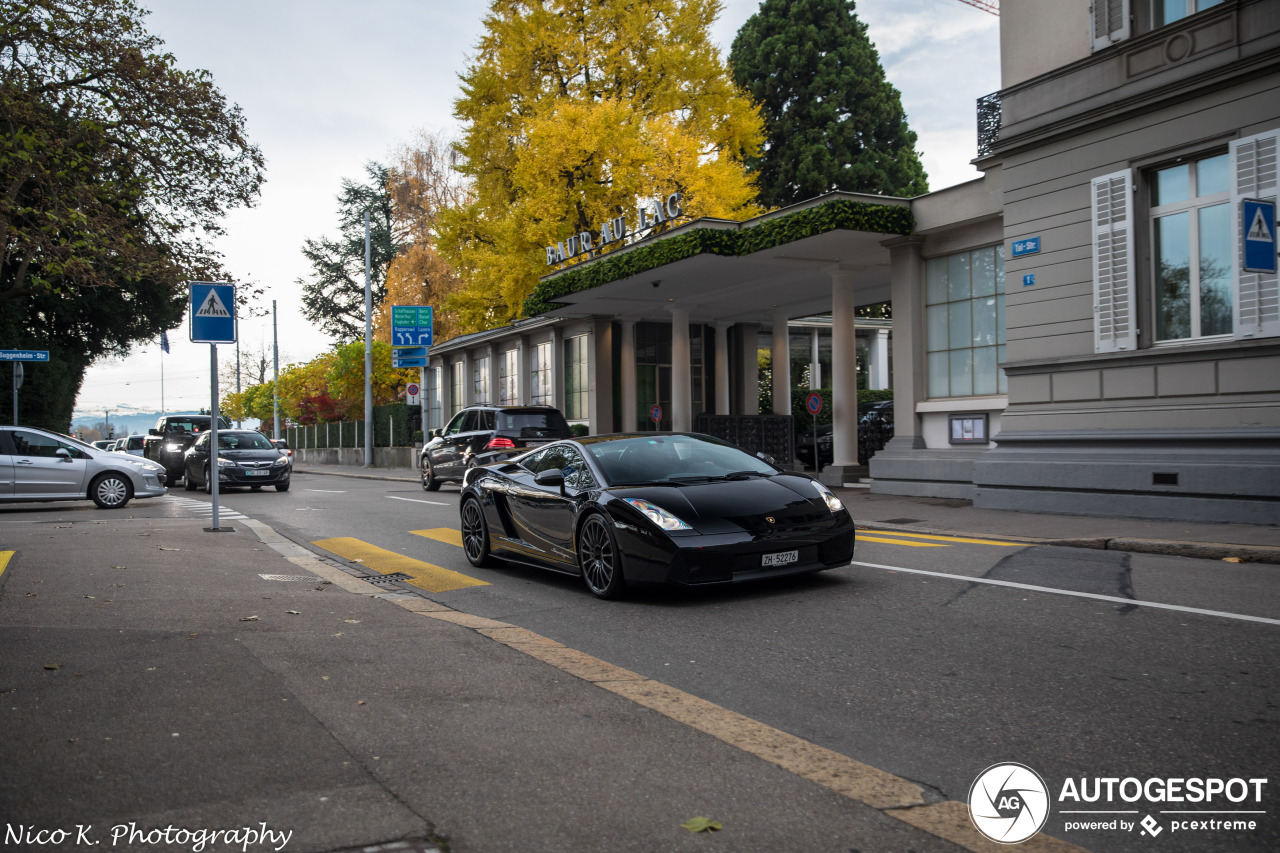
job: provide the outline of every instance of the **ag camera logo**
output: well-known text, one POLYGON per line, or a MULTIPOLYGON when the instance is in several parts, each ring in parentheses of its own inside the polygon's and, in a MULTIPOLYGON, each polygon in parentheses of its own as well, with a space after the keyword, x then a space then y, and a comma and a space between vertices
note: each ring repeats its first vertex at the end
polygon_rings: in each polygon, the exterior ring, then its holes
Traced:
POLYGON ((1022 842, 1037 834, 1044 826, 1049 816, 1050 800, 1045 782, 1033 769, 1019 763, 1001 763, 989 767, 976 778, 969 792, 968 805, 972 823, 984 837, 1001 844, 1014 844, 1022 842))

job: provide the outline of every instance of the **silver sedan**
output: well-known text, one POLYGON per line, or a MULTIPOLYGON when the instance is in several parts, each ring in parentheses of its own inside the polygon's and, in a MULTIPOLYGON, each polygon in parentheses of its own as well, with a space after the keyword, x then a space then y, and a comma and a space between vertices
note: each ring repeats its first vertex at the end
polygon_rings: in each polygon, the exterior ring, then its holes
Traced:
POLYGON ((101 508, 121 508, 133 498, 159 497, 166 494, 164 467, 153 461, 126 454, 108 452, 65 435, 33 427, 0 426, 0 502, 14 502, 91 499, 101 508))

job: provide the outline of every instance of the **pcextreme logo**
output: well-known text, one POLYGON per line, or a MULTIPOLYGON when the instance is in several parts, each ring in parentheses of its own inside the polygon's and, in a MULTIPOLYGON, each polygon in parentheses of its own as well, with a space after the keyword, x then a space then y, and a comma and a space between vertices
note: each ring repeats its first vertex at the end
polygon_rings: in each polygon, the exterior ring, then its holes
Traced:
POLYGON ((1041 830, 1049 816, 1050 804, 1047 786, 1039 774, 1025 765, 1014 763, 1000 763, 987 768, 975 780, 969 792, 968 805, 972 821, 981 834, 992 841, 1003 844, 1015 844, 1029 839, 1041 830))

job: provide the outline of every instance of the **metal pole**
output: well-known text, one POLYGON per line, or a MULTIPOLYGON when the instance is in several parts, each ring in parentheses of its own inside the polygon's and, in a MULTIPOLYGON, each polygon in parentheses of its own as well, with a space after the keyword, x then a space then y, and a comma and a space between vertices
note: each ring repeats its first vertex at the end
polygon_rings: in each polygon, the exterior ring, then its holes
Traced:
POLYGON ((212 525, 211 530, 215 532, 220 529, 219 516, 219 481, 218 452, 219 444, 218 431, 219 409, 218 404, 217 353, 216 344, 210 344, 211 370, 211 420, 209 481, 212 498, 212 525))
MULTIPOLYGON (((236 347, 236 391, 238 400, 241 393, 241 369, 240 346, 237 334, 236 347)), ((236 427, 242 428, 242 418, 237 418, 236 427)), ((241 402, 240 409, 244 408, 241 402)))
POLYGON ((277 312, 277 303, 273 298, 273 349, 274 369, 273 392, 273 438, 277 440, 280 438, 279 421, 279 408, 278 385, 279 374, 277 312))
POLYGON ((20 362, 15 361, 13 364, 13 425, 18 427, 19 421, 19 396, 18 392, 23 379, 23 369, 20 362))
MULTIPOLYGON (((427 419, 429 410, 427 398, 427 368, 424 366, 419 368, 420 417, 420 428, 423 435, 423 442, 425 446, 428 429, 427 419)), ((412 445, 412 435, 408 444, 412 445)))
POLYGON ((368 428, 373 418, 372 379, 372 301, 370 271, 371 261, 369 213, 366 209, 364 217, 365 231, 365 392, 364 418, 366 426, 364 439, 365 459, 365 467, 372 467, 373 459, 373 451, 372 430, 368 428))

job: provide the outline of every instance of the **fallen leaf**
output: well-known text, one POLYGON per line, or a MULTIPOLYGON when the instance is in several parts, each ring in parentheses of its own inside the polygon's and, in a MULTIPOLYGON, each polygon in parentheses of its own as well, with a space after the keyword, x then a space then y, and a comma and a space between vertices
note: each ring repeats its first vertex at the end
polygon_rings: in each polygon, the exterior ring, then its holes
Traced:
POLYGON ((366 703, 365 701, 361 700, 360 700, 356 703, 359 705, 365 705, 366 703))
POLYGON ((1231 557, 1222 558, 1224 562, 1235 563, 1243 563, 1246 561, 1242 558, 1233 556, 1231 557))
POLYGON ((158 549, 164 551, 179 551, 183 549, 178 548, 174 548, 165 546, 157 546, 158 549))
POLYGON ((47 664, 42 667, 46 670, 58 670, 63 667, 63 663, 53 663, 51 664, 47 664))
POLYGON ((121 565, 116 565, 111 567, 114 569, 125 569, 128 567, 121 565))
POLYGON ((720 830, 722 826, 721 822, 713 821, 704 817, 695 817, 681 824, 682 827, 692 832, 712 832, 720 830))
POLYGON ((292 610, 287 610, 286 613, 289 614, 296 615, 300 615, 300 611, 292 610))
POLYGON ((359 624, 361 620, 347 619, 345 619, 344 622, 347 623, 355 624, 359 624))
POLYGON ((85 595, 84 598, 89 599, 94 599, 97 597, 90 595, 85 595))
POLYGON ((242 617, 239 621, 258 621, 259 617, 256 615, 246 617, 242 617))
POLYGON ((336 637, 340 637, 344 636, 344 632, 339 632, 332 635, 336 637))

